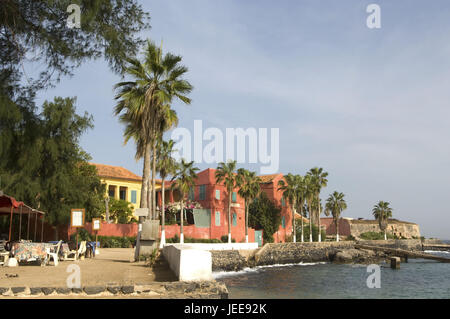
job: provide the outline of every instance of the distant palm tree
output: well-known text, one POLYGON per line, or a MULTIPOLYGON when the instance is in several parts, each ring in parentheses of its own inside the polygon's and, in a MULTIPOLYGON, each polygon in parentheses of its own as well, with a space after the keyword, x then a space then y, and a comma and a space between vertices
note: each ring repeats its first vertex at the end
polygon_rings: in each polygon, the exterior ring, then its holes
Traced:
POLYGON ((165 179, 170 175, 175 175, 177 168, 177 164, 175 160, 172 156, 172 154, 174 151, 174 141, 170 140, 166 142, 161 140, 158 149, 157 170, 161 178, 162 185, 161 198, 162 199, 161 206, 161 233, 160 248, 163 248, 165 241, 165 179))
POLYGON ((240 188, 238 192, 241 197, 245 199, 245 239, 248 244, 248 219, 249 207, 253 200, 258 196, 261 191, 260 184, 262 181, 260 177, 256 175, 256 172, 252 172, 242 168, 238 169, 238 179, 239 179, 238 183, 240 188))
POLYGON ((342 211, 346 209, 347 207, 346 201, 344 199, 344 194, 336 191, 329 195, 329 196, 326 202, 326 204, 325 215, 329 216, 330 212, 333 217, 333 220, 335 224, 336 228, 336 241, 339 241, 339 219, 342 211))
POLYGON ((228 161, 227 163, 221 162, 217 168, 215 175, 216 181, 217 184, 223 182, 227 190, 228 194, 228 243, 231 243, 231 209, 232 193, 234 189, 239 186, 239 182, 240 180, 236 173, 236 167, 237 161, 228 161))
POLYGON ((304 236, 303 232, 304 228, 304 223, 303 219, 304 213, 304 208, 306 200, 307 192, 306 178, 300 175, 297 175, 298 181, 297 180, 298 185, 297 194, 297 206, 301 216, 301 242, 304 242, 304 236))
POLYGON ((116 115, 122 114, 121 121, 128 123, 125 134, 125 143, 132 137, 136 140, 137 148, 136 158, 144 157, 144 165, 140 207, 145 208, 150 207, 149 217, 154 217, 156 210, 155 197, 151 204, 148 199, 149 195, 149 181, 150 171, 153 171, 152 178, 153 192, 155 188, 155 176, 156 146, 158 138, 162 133, 162 127, 168 127, 160 123, 168 114, 166 106, 170 105, 175 97, 189 105, 191 101, 186 95, 192 91, 192 85, 181 77, 189 70, 185 66, 179 65, 182 58, 169 53, 163 55, 161 47, 157 47, 153 42, 148 41, 144 53, 143 63, 134 58, 126 59, 128 65, 125 70, 125 74, 129 75, 134 80, 117 83, 114 88, 119 91, 115 98, 118 102, 114 111, 116 115), (150 163, 152 154, 154 159, 153 168, 150 163))
POLYGON ((387 236, 386 231, 388 224, 388 219, 392 217, 392 209, 393 208, 389 207, 389 202, 379 201, 374 207, 372 213, 373 211, 373 216, 378 220, 381 231, 384 231, 384 236, 385 240, 387 240, 387 236))
POLYGON ((315 197, 316 191, 316 183, 313 176, 307 174, 304 179, 305 187, 306 188, 305 193, 306 206, 307 208, 309 219, 310 236, 309 241, 311 242, 313 241, 312 232, 312 224, 313 206, 313 202, 315 197))
MULTIPOLYGON (((316 183, 316 193, 317 201, 320 202, 320 192, 322 187, 326 187, 327 185, 328 180, 327 179, 328 173, 323 171, 323 168, 314 167, 307 173, 313 176, 316 183)), ((321 242, 321 230, 320 219, 321 209, 320 205, 316 205, 318 206, 317 214, 318 230, 319 230, 318 241, 321 242)))
POLYGON ((284 176, 284 181, 283 179, 278 182, 278 190, 283 192, 283 197, 289 204, 292 210, 293 217, 292 222, 293 242, 296 243, 296 235, 295 216, 299 193, 299 188, 301 184, 301 175, 294 175, 290 173, 284 176))
POLYGON ((187 162, 182 158, 181 162, 178 167, 178 169, 172 180, 174 182, 172 185, 172 189, 177 188, 180 192, 181 196, 180 205, 180 217, 181 221, 180 234, 180 243, 183 244, 184 242, 183 224, 184 216, 184 200, 190 189, 190 188, 195 186, 195 181, 197 177, 196 172, 200 169, 193 167, 194 161, 187 162))

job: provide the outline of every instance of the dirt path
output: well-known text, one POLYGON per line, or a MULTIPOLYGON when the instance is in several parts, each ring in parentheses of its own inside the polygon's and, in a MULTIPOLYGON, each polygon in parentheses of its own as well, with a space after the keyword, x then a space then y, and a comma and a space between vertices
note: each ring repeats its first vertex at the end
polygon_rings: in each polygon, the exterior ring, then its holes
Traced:
POLYGON ((52 264, 48 266, 42 267, 36 264, 22 265, 18 267, 0 267, 0 287, 67 287, 66 281, 69 275, 67 269, 70 264, 75 264, 79 266, 81 271, 81 286, 88 286, 121 285, 144 284, 156 281, 172 281, 176 279, 173 273, 169 270, 167 266, 151 268, 146 266, 144 262, 135 263, 131 262, 135 250, 126 248, 100 248, 100 254, 93 258, 88 258, 78 261, 62 261, 56 268, 52 264), (18 277, 8 278, 6 274, 13 275, 18 275, 18 277))

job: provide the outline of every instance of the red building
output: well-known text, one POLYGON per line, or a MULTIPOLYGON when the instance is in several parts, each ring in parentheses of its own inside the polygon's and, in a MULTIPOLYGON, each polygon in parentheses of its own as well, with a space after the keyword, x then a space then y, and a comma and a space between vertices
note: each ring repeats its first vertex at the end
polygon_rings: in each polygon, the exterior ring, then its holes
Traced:
MULTIPOLYGON (((228 235, 228 195, 227 190, 223 183, 217 184, 215 176, 216 169, 209 168, 198 173, 198 177, 194 188, 188 196, 188 199, 197 202, 201 205, 202 209, 197 209, 194 215, 195 225, 185 226, 185 237, 219 239, 228 235)), ((275 242, 284 242, 287 236, 292 235, 292 211, 282 198, 282 192, 278 190, 278 181, 283 178, 282 173, 278 174, 259 176, 262 180, 261 188, 276 205, 281 207, 282 222, 278 230, 273 236, 275 242)), ((231 211, 231 236, 237 242, 245 242, 245 200, 238 195, 238 188, 236 188, 231 195, 232 196, 231 211)), ((170 183, 166 183, 165 200, 166 204, 180 200, 180 195, 177 190, 170 190, 170 183)), ((258 242, 262 245, 262 231, 249 228, 249 242, 258 242)), ((166 237, 169 238, 176 234, 179 234, 179 226, 169 226, 166 227, 166 237)), ((160 206, 161 204, 161 195, 158 191, 158 200, 160 206)))

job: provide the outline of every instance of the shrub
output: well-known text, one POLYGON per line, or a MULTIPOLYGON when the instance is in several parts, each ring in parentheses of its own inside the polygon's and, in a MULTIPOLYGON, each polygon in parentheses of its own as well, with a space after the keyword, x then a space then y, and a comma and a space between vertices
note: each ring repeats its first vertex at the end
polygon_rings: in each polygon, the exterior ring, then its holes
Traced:
POLYGON ((271 200, 267 196, 263 191, 260 196, 254 201, 250 204, 249 209, 249 226, 253 228, 258 230, 263 228, 263 243, 269 243, 274 242, 273 235, 279 228, 281 224, 281 207, 279 207, 271 200))
MULTIPOLYGON (((228 243, 228 235, 225 235, 221 236, 220 242, 223 243, 228 243)), ((233 243, 235 243, 236 242, 234 238, 232 238, 231 241, 233 243)))
MULTIPOLYGON (((223 242, 217 239, 199 239, 195 238, 185 237, 184 239, 184 243, 221 243, 223 242)), ((180 241, 179 235, 175 234, 174 237, 166 239, 166 243, 179 243, 180 241)))
MULTIPOLYGON (((366 233, 361 233, 359 237, 362 239, 367 240, 384 240, 384 232, 364 232, 366 233)), ((399 239, 398 237, 388 233, 387 236, 388 239, 399 239)))
MULTIPOLYGON (((310 226, 308 225, 304 225, 303 229, 304 239, 305 241, 309 241, 310 235, 310 226)), ((312 223, 311 227, 312 229, 312 233, 313 241, 318 241, 318 227, 312 223)), ((297 240, 298 242, 301 237, 301 233, 302 229, 301 230, 301 225, 296 225, 296 234, 297 240)), ((324 241, 326 238, 326 232, 322 228, 321 233, 321 237, 324 241)))

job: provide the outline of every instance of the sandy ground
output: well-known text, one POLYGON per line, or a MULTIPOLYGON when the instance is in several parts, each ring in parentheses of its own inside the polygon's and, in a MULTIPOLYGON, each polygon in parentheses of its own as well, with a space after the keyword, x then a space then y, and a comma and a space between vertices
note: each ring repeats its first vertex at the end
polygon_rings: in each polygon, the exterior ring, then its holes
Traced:
POLYGON ((172 281, 176 280, 175 275, 165 266, 152 269, 143 262, 135 263, 131 261, 134 255, 134 249, 130 248, 100 248, 100 254, 95 257, 77 261, 61 261, 57 267, 52 264, 42 267, 35 264, 22 264, 18 267, 0 267, 0 287, 66 287, 66 282, 70 273, 66 270, 71 263, 80 266, 81 274, 81 286, 100 286, 111 285, 144 284, 156 281, 172 281), (8 278, 6 274, 13 275, 18 275, 18 277, 8 278))

